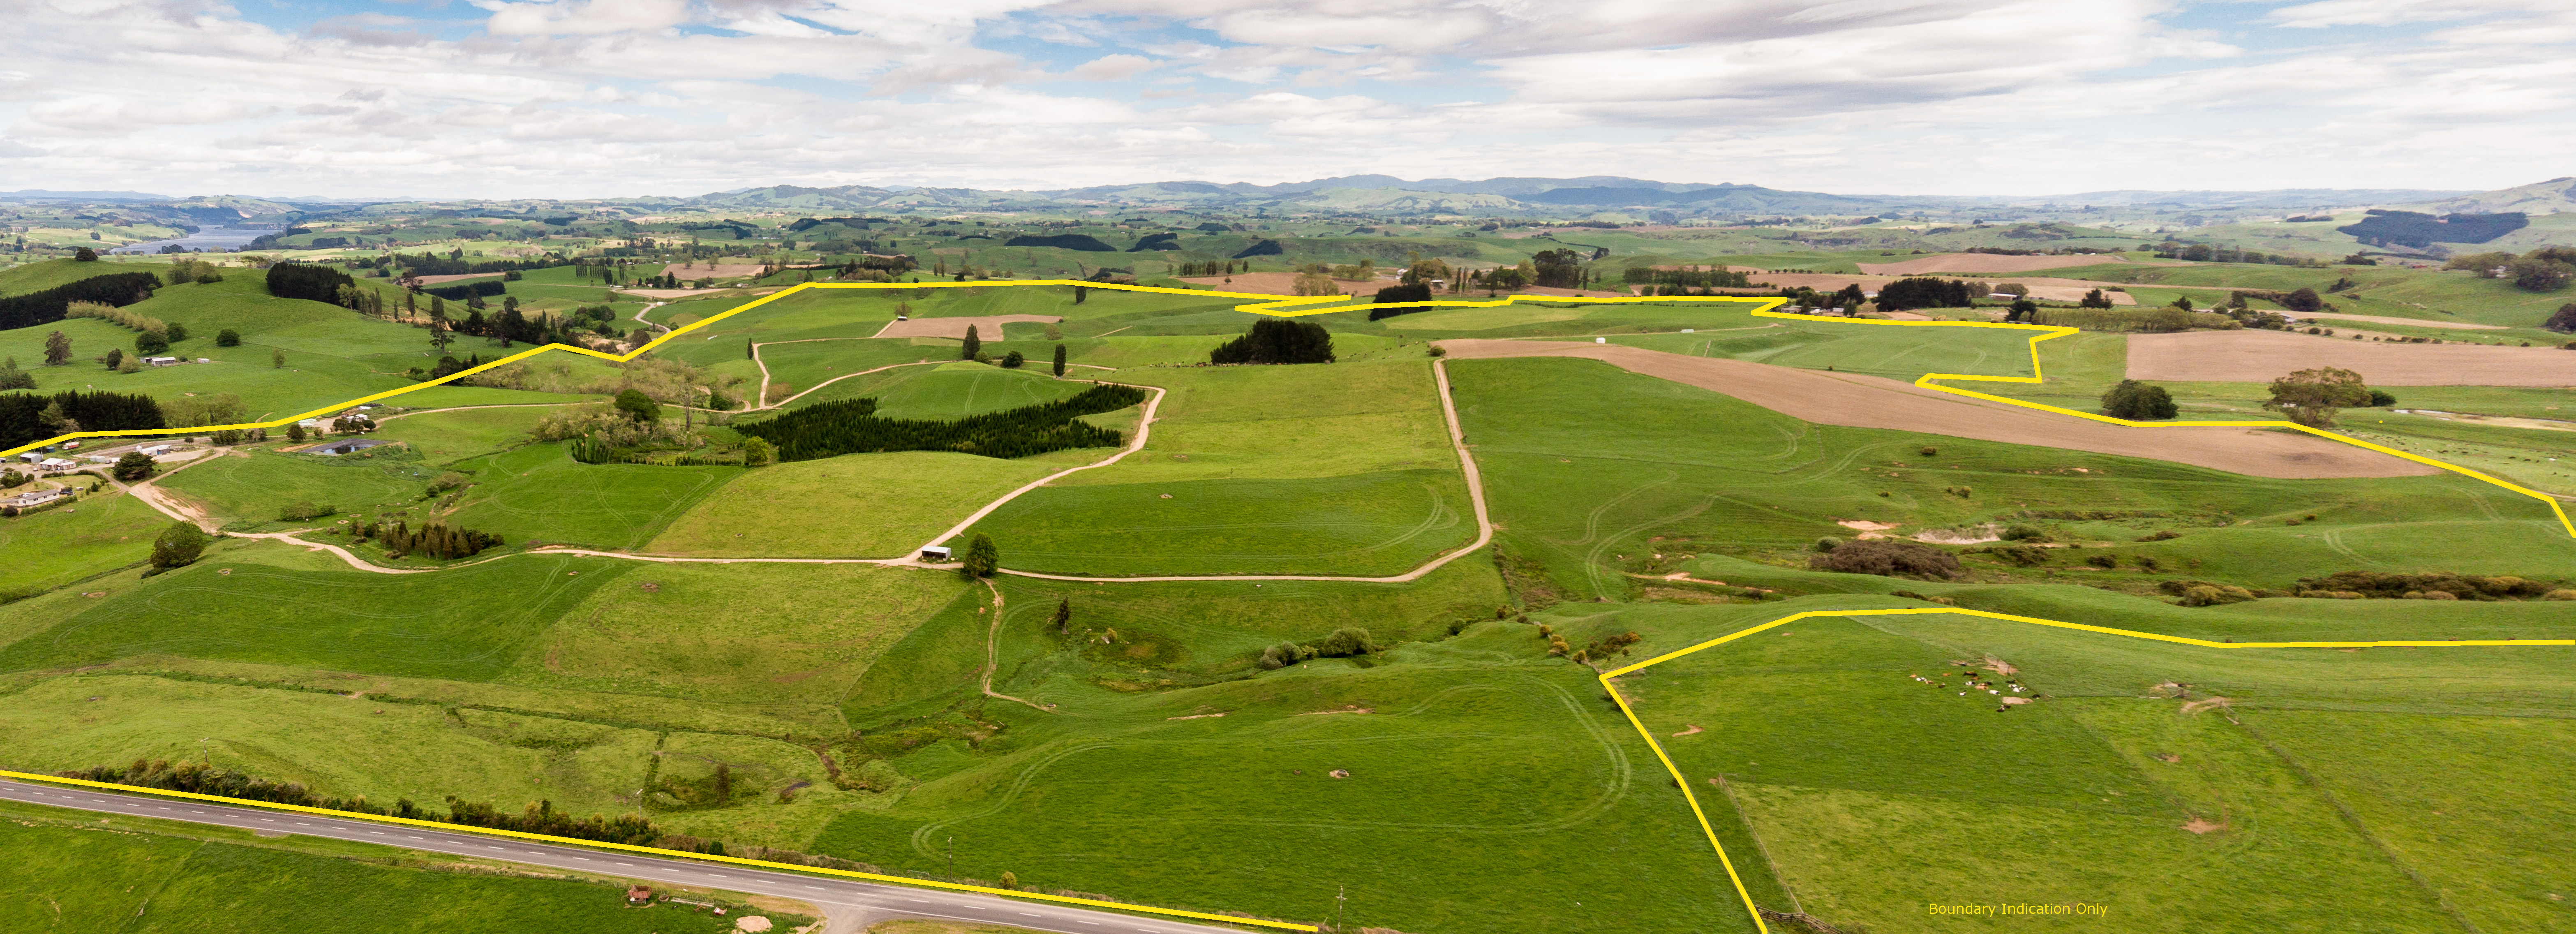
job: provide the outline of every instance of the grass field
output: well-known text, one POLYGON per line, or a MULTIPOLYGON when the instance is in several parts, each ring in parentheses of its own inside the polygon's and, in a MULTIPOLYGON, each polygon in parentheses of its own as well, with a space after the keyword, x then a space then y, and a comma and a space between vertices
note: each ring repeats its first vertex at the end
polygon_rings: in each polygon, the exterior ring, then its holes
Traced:
POLYGON ((1790 367, 1861 372, 1909 381, 1931 372, 2005 376, 2031 376, 2030 331, 1987 328, 1895 326, 1838 321, 1761 320, 1742 315, 1740 322, 1692 333, 1613 338, 1614 343, 1688 355, 1730 358, 1790 367))
POLYGON ((133 497, 109 488, 71 504, 0 521, 0 553, 11 557, 0 565, 0 591, 33 592, 63 586, 102 572, 147 559, 153 539, 170 523, 169 519, 133 497))
POLYGON ((110 828, 20 819, 0 824, 0 841, 19 856, 7 880, 0 880, 0 924, 16 931, 257 932, 287 929, 444 932, 522 930, 534 927, 580 934, 732 931, 732 920, 678 905, 627 908, 621 887, 602 881, 518 877, 424 867, 450 864, 414 860, 405 865, 130 829, 131 819, 114 819, 110 828))
POLYGON ((531 445, 457 463, 455 469, 473 474, 476 481, 444 518, 446 522, 505 536, 512 545, 534 541, 608 549, 631 549, 643 546, 700 500, 743 471, 733 467, 673 467, 629 464, 593 465, 574 461, 558 443, 531 445))
POLYGON ((1310 573, 1376 575, 1397 574, 1473 536, 1472 517, 1425 361, 1400 360, 1319 366, 1130 371, 1119 378, 1168 389, 1146 448, 1113 466, 1074 475, 1009 503, 974 527, 1002 544, 1006 565, 1032 570, 1106 574, 1310 573))
POLYGON ((1664 573, 1682 566, 1676 554, 1715 553, 1799 565, 1816 538, 1853 536, 1838 520, 1896 523, 1904 533, 2034 520, 2060 541, 2117 549, 2126 568, 2142 555, 2159 559, 2161 572, 2091 573, 2075 552, 2060 552, 2040 571, 2141 587, 2172 577, 2224 579, 2270 588, 2341 570, 2442 570, 2552 578, 2576 575, 2576 556, 2547 512, 2509 501, 2520 497, 2462 477, 2313 481, 2261 480, 2166 463, 1888 431, 1810 425, 1718 395, 1579 360, 1465 361, 1450 367, 1468 437, 1476 446, 1505 550, 1546 566, 1556 592, 1584 599, 1628 593, 1624 572, 1664 573), (2133 540, 2161 529, 2181 530, 2180 539, 2142 544, 2133 540))
MULTIPOLYGON (((348 455, 337 457, 255 450, 240 456, 225 456, 181 470, 157 482, 164 488, 203 505, 211 517, 222 523, 253 527, 279 522, 281 508, 298 503, 308 503, 371 517, 415 504, 436 472, 415 459, 388 454, 375 457, 348 455)), ((301 525, 331 524, 334 519, 304 520, 301 525)))
POLYGON ((562 410, 552 405, 521 405, 508 407, 470 409, 412 414, 381 423, 375 438, 401 441, 420 454, 423 461, 436 466, 529 443, 529 433, 540 419, 562 410))
MULTIPOLYGON (((2421 825, 2425 816, 2350 816, 2347 796, 2312 776, 2370 768, 2387 746, 2377 724, 2412 730, 2435 749, 2485 738, 2494 757, 2528 758, 2557 738, 2566 698, 2530 694, 2564 661, 2566 649, 2212 651, 1962 617, 1927 616, 1807 620, 1622 678, 1622 689, 1713 811, 1761 904, 1778 908, 1792 893, 1809 913, 1878 930, 1940 930, 1978 921, 1928 915, 1926 903, 2085 903, 2109 905, 2106 923, 2124 930, 2206 930, 2248 906, 2316 920, 2319 929, 2435 930, 2453 927, 2445 905, 2497 929, 2554 930, 2568 918, 2536 895, 2563 886, 2564 835, 2517 833, 2533 814, 2448 810, 2446 845, 2383 849, 2383 832, 2421 825), (1954 658, 2008 660, 2038 701, 1999 717, 1983 689, 1966 698, 1954 658), (2216 710, 2148 696, 2169 680, 2233 702, 2216 710), (2466 822, 2480 818, 2505 837, 2489 843, 2466 822), (2339 880, 2333 887, 2280 883, 2322 874, 2339 880), (2224 828, 2200 835, 2182 828, 2197 817, 2224 828), (1743 816, 1713 780, 1725 775, 1743 816)), ((1648 635, 1639 657, 1806 608, 1857 605, 1848 599, 1757 607, 1642 608, 1568 618, 1582 632, 1634 629, 1648 635)), ((2525 770, 2512 765, 2451 778, 2458 798, 2528 799, 2525 770)), ((2078 591, 2052 618, 2168 615, 2173 608, 2078 591)), ((2300 638, 2421 638, 2425 620, 2383 617, 2300 638)), ((2529 620, 2484 628, 2530 638, 2560 628, 2529 620)))
POLYGON ((152 586, 112 595, 0 651, 0 672, 83 664, 146 652, 388 674, 477 679, 505 670, 521 649, 592 589, 633 569, 632 563, 570 556, 520 557, 431 574, 380 576, 297 557, 285 546, 267 544, 238 551, 216 551, 192 565, 157 578, 152 586))
POLYGON ((778 464, 746 472, 706 494, 646 547, 651 553, 690 556, 738 555, 772 557, 899 557, 937 535, 988 501, 1049 473, 1108 452, 1083 451, 1010 461, 952 452, 897 452, 862 454, 778 464))
POLYGON ((768 564, 738 567, 672 563, 635 569, 567 611, 581 625, 556 627, 504 677, 511 684, 633 694, 652 694, 757 708, 833 709, 888 646, 968 587, 954 575, 868 566, 768 564), (675 617, 694 620, 685 628, 669 625, 675 617))

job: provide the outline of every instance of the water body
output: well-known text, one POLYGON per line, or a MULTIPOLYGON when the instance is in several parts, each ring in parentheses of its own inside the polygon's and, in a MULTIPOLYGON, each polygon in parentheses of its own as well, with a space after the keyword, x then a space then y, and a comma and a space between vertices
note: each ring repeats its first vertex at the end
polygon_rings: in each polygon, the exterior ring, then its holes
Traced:
POLYGON ((247 245, 260 236, 277 233, 279 229, 272 227, 247 227, 207 226, 183 238, 142 242, 112 249, 111 253, 128 254, 141 253, 145 254, 158 253, 164 246, 173 245, 196 251, 220 252, 233 250, 247 245))

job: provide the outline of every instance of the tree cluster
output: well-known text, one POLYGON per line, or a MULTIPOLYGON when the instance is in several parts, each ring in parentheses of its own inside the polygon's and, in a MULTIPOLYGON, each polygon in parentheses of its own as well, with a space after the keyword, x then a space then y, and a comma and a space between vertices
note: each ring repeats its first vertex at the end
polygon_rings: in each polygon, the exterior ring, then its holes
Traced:
POLYGON ((1264 318, 1255 323, 1244 335, 1220 345, 1211 352, 1210 362, 1216 364, 1277 364, 1330 363, 1335 359, 1331 336, 1320 324, 1277 318, 1264 318))
POLYGON ((1015 458, 1071 448, 1119 446, 1122 433, 1078 421, 1079 416, 1114 411, 1143 402, 1147 391, 1131 386, 1101 385, 1064 400, 945 421, 892 419, 875 416, 876 400, 872 398, 826 402, 800 408, 769 420, 733 426, 742 435, 761 438, 776 446, 780 461, 798 461, 853 453, 915 450, 952 451, 999 458, 1015 458))
POLYGON ((16 393, 0 395, 0 447, 14 447, 73 431, 129 431, 167 427, 159 404, 149 394, 100 391, 68 391, 49 396, 16 393))
MULTIPOLYGON (((1379 305, 1429 301, 1434 297, 1431 287, 1428 283, 1416 284, 1401 284, 1382 288, 1374 295, 1373 303, 1379 305)), ((1372 308, 1367 319, 1373 321, 1400 315, 1430 310, 1429 306, 1372 308)))
POLYGON ((500 296, 506 294, 506 282, 488 279, 471 282, 456 283, 420 289, 422 293, 438 297, 446 300, 464 302, 476 297, 500 296))
POLYGON ((358 539, 374 538, 384 547, 390 558, 397 560, 415 552, 432 558, 453 560, 472 556, 487 548, 505 545, 502 536, 433 522, 414 531, 403 520, 389 524, 371 523, 358 529, 358 539))
POLYGON ((1378 649, 1367 629, 1356 627, 1345 627, 1336 630, 1319 642, 1304 644, 1284 641, 1264 649, 1256 664, 1264 670, 1275 670, 1316 658, 1347 657, 1366 655, 1378 649))
POLYGON ((1224 261, 1184 262, 1177 265, 1174 275, 1178 277, 1207 277, 1230 276, 1240 268, 1244 271, 1249 271, 1249 262, 1238 263, 1230 260, 1224 261))
POLYGON ((1892 311, 1936 307, 1967 307, 1977 298, 1964 280, 1945 280, 1927 277, 1909 277, 1882 285, 1876 300, 1879 311, 1892 311))
POLYGON ((1750 274, 1732 271, 1719 267, 1684 266, 1679 268, 1665 269, 1648 266, 1629 267, 1623 274, 1623 282, 1633 285, 1643 284, 1692 288, 1751 288, 1750 274))
POLYGON ((355 285, 354 280, 343 271, 329 266, 298 262, 281 262, 270 266, 266 275, 266 285, 271 295, 280 298, 303 299, 333 304, 340 304, 342 287, 355 285))
POLYGON ((2337 409, 2370 406, 2374 393, 2364 384, 2362 375, 2354 371, 2333 367, 2298 370, 2271 382, 2271 398, 2263 405, 2267 409, 2281 413, 2297 424, 2319 428, 2333 427, 2337 409))
POLYGON ((2454 214, 2438 216, 2418 212, 2372 209, 2357 223, 2335 228, 2367 244, 2377 246, 2402 245, 2424 250, 2436 242, 2471 244, 2487 242, 2528 226, 2527 214, 2519 212, 2488 214, 2454 214))
POLYGON ((125 272, 92 277, 37 292, 0 298, 0 331, 52 323, 63 319, 73 302, 88 302, 120 307, 147 299, 161 284, 160 279, 149 272, 125 272))

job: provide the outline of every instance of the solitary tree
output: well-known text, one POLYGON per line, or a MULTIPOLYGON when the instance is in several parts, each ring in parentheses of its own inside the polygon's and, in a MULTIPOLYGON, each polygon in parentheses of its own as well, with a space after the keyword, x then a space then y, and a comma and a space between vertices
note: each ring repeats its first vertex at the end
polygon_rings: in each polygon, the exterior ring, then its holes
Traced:
POLYGON ((295 443, 301 443, 306 438, 306 431, 300 423, 288 425, 287 432, 289 441, 295 443))
POLYGON ((963 339, 961 358, 965 360, 974 360, 979 356, 981 348, 981 342, 977 326, 970 324, 963 339))
POLYGON ((1052 624, 1059 633, 1067 632, 1072 614, 1069 605, 1069 597, 1060 597, 1059 605, 1055 610, 1052 617, 1052 624))
POLYGON ((2271 398, 2264 407, 2283 414, 2298 424, 2311 427, 2332 427, 2337 409, 2370 405, 2372 395, 2359 373, 2334 366, 2296 371, 2271 383, 2271 398))
POLYGON ((2036 302, 2025 298, 2016 300, 2009 305, 2006 320, 2010 322, 2022 322, 2031 321, 2039 307, 2036 302))
POLYGON ((200 556, 208 541, 207 536, 193 524, 179 520, 164 530, 155 540, 149 562, 155 567, 164 569, 182 566, 194 561, 200 556))
POLYGON ((746 437, 742 443, 745 467, 767 466, 776 462, 776 448, 765 439, 754 437, 746 437))
POLYGON ((123 362, 124 354, 122 348, 111 348, 105 356, 104 365, 111 370, 118 369, 123 362))
POLYGON ((1054 347, 1053 360, 1053 376, 1062 377, 1067 369, 1067 349, 1063 344, 1058 344, 1054 347))
POLYGON ((118 480, 130 482, 142 480, 150 476, 154 472, 155 462, 153 458, 138 451, 129 451, 115 462, 112 468, 112 475, 118 480))
POLYGON ((169 340, 162 334, 146 330, 135 338, 135 349, 142 355, 149 356, 162 354, 169 349, 169 340))
POLYGON ((2104 392, 2100 399, 2104 413, 2113 417, 2130 420, 2167 420, 2175 417, 2178 411, 2177 406, 2163 387, 2134 380, 2124 380, 2104 392))
POLYGON ((2108 309, 2113 307, 2113 303, 2100 288, 2088 290, 2079 303, 2080 308, 2108 309))
POLYGON ((637 423, 642 424, 658 421, 660 417, 659 404, 640 390, 626 389, 616 394, 613 404, 615 409, 624 414, 637 423))
POLYGON ((91 248, 85 246, 77 249, 73 257, 76 262, 95 262, 99 260, 98 254, 91 248))
POLYGON ((272 368, 284 368, 286 359, 282 349, 273 349, 272 356, 272 368))
POLYGON ((45 363, 49 366, 58 366, 67 364, 72 357, 72 346, 69 338, 58 330, 49 333, 45 342, 45 363))
POLYGON ((235 329, 226 328, 219 331, 216 337, 216 345, 220 347, 235 347, 240 345, 241 341, 239 334, 235 329))
POLYGON ((970 541, 963 559, 961 573, 971 578, 992 576, 998 566, 998 548, 988 535, 979 533, 970 541))

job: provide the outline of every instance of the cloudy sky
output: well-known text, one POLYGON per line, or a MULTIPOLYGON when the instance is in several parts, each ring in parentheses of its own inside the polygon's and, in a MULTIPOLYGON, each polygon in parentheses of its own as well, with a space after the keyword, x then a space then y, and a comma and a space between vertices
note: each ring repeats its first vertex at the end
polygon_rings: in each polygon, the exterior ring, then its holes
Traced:
POLYGON ((2576 4, 2566 0, 2320 0, 2292 3, 2119 0, 1112 0, 415 0, 411 2, 0 0, 0 189, 128 189, 170 194, 470 197, 680 195, 775 183, 1051 188, 1171 179, 1272 182, 1361 173, 1440 177, 1615 175, 1854 193, 2040 194, 2112 189, 2497 188, 2576 173, 2576 4))

